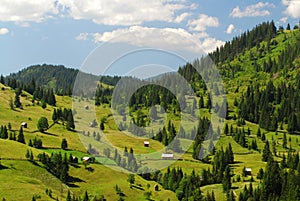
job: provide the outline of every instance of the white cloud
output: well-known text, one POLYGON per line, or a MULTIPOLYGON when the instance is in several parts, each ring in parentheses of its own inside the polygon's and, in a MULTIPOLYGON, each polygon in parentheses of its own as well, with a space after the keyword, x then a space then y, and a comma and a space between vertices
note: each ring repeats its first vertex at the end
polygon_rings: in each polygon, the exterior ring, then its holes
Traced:
POLYGON ((9 30, 6 28, 0 28, 0 35, 5 35, 9 33, 9 30))
POLYGON ((259 2, 256 4, 250 5, 246 7, 244 11, 240 10, 239 6, 235 7, 230 14, 230 16, 236 18, 249 17, 266 16, 270 15, 270 11, 264 8, 269 7, 275 7, 274 4, 268 3, 269 2, 262 3, 264 2, 259 2))
POLYGON ((195 36, 200 39, 209 37, 208 33, 204 31, 203 32, 199 32, 192 34, 195 36))
POLYGON ((99 24, 112 25, 137 25, 148 21, 162 21, 169 22, 174 21, 175 15, 175 11, 180 11, 180 10, 188 8, 183 1, 179 1, 145 0, 128 0, 124 1, 114 0, 84 0, 86 1, 78 0, 57 0, 59 4, 63 11, 67 12, 71 17, 78 20, 83 19, 91 20, 95 23, 99 24))
POLYGON ((187 26, 188 24, 189 29, 195 31, 205 31, 207 27, 218 27, 219 25, 219 21, 217 17, 207 16, 209 15, 204 14, 200 14, 199 19, 189 20, 187 26))
POLYGON ((192 14, 186 12, 184 13, 183 13, 175 18, 174 21, 174 22, 179 23, 180 23, 186 19, 186 18, 192 14))
POLYGON ((55 0, 1 0, 0 13, 0 21, 12 21, 17 23, 24 24, 21 22, 41 22, 45 20, 45 19, 52 18, 54 14, 58 14, 58 10, 56 5, 55 4, 55 0))
POLYGON ((288 18, 289 17, 282 17, 280 20, 280 22, 286 23, 288 18))
POLYGON ((145 47, 158 48, 168 50, 175 50, 186 51, 194 53, 207 53, 212 51, 218 46, 224 44, 224 42, 213 38, 210 38, 206 32, 192 34, 183 29, 179 28, 157 28, 137 26, 132 26, 128 28, 117 29, 113 31, 109 32, 99 33, 90 33, 88 37, 91 37, 95 43, 101 43, 105 42, 114 43, 125 43, 140 47, 145 47))
POLYGON ((218 47, 220 47, 220 46, 225 44, 225 42, 220 40, 214 39, 216 38, 212 38, 208 37, 210 38, 205 38, 201 43, 201 47, 208 53, 212 52, 213 51, 218 47))
POLYGON ((300 18, 300 1, 298 0, 282 0, 282 4, 288 7, 286 9, 284 12, 284 13, 293 18, 300 18))
POLYGON ((80 33, 76 38, 76 40, 87 40, 89 35, 88 33, 80 33))
POLYGON ((235 28, 236 27, 232 24, 230 24, 227 29, 226 32, 227 34, 231 34, 235 28))

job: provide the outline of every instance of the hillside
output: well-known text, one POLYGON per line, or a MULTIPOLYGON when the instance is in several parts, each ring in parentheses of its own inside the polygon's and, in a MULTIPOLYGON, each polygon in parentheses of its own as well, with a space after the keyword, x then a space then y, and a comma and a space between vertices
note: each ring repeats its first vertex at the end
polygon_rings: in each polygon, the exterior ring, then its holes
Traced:
MULTIPOLYGON (((126 78, 123 85, 119 88, 118 99, 131 101, 128 108, 118 105, 111 110, 112 93, 120 77, 104 77, 101 81, 104 87, 99 87, 93 97, 83 95, 70 97, 69 91, 78 71, 58 66, 33 66, 6 77, 3 83, 8 85, 8 80, 15 79, 19 83, 13 89, 7 85, 0 84, 0 132, 1 158, 0 179, 6 182, 6 187, 0 187, 0 197, 9 200, 30 200, 33 196, 38 200, 53 200, 46 193, 46 189, 51 189, 54 199, 67 200, 68 189, 73 197, 70 201, 83 196, 87 191, 90 200, 98 200, 92 197, 102 195, 108 200, 215 200, 300 200, 299 181, 300 164, 299 160, 300 106, 298 99, 300 98, 300 30, 277 30, 273 22, 262 24, 234 39, 210 54, 221 74, 225 87, 225 95, 216 95, 211 99, 209 88, 213 88, 213 94, 220 90, 218 86, 206 86, 201 76, 195 73, 191 63, 184 65, 177 71, 191 84, 196 96, 185 95, 187 89, 177 88, 181 84, 170 74, 160 76, 161 83, 167 83, 170 88, 180 92, 178 97, 161 87, 153 85, 148 81, 149 86, 141 87, 128 98, 133 89, 125 82, 134 78, 126 78), (31 86, 51 88, 60 95, 55 95, 55 104, 50 105, 19 88, 31 84, 33 79, 36 83, 31 86), (223 108, 228 112, 212 129, 211 136, 207 136, 210 124, 223 108), (49 128, 42 132, 38 130, 37 125, 42 116, 48 119, 49 128), (23 128, 25 143, 20 140, 20 127, 22 122, 27 122, 27 128, 23 128), (42 147, 29 147, 29 141, 42 140, 42 147), (162 160, 162 153, 172 153, 176 159, 162 160), (95 162, 84 162, 81 157, 94 157, 95 162), (129 184, 130 172, 134 173, 135 182, 129 184), (62 148, 63 139, 67 140, 67 149, 62 148), (188 147, 186 153, 180 153, 183 147, 188 147), (78 163, 73 161, 71 156, 78 157, 78 163), (144 145, 145 140, 149 141, 150 147, 144 145), (27 150, 32 153, 33 158, 26 154, 27 150), (209 154, 201 159, 201 154, 209 154), (155 190, 154 185, 158 185, 159 190, 155 190)), ((99 80, 97 76, 87 75, 86 79, 99 80)), ((199 59, 193 63, 195 67, 204 60, 199 59)), ((135 80, 138 86, 143 81, 135 80)))
MULTIPOLYGON (((33 82, 39 87, 52 88, 56 94, 61 95, 72 95, 73 91, 74 83, 79 72, 78 69, 67 68, 62 65, 56 65, 45 64, 41 65, 36 65, 30 66, 16 73, 12 73, 6 77, 6 83, 13 79, 17 80, 21 84, 29 84, 33 82)), ((100 79, 102 83, 110 85, 115 85, 120 78, 121 77, 115 76, 116 77, 104 76, 100 77, 96 75, 86 74, 88 73, 81 72, 80 75, 82 80, 95 81, 96 84, 100 79)))

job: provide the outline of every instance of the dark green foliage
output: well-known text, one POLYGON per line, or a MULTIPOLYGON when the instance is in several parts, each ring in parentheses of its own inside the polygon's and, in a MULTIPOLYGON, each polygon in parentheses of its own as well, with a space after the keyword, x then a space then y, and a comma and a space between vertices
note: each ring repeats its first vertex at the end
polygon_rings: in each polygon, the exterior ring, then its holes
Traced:
POLYGON ((15 96, 14 102, 14 106, 17 108, 21 108, 22 105, 20 99, 20 95, 16 93, 15 96))
POLYGON ((74 130, 75 129, 75 125, 73 115, 71 110, 70 109, 67 115, 67 117, 66 128, 69 130, 74 130))
POLYGON ((262 195, 263 200, 267 200, 267 199, 270 195, 274 195, 279 196, 281 192, 282 184, 282 180, 280 172, 280 168, 277 162, 273 161, 269 161, 267 164, 265 174, 264 174, 262 186, 263 186, 262 195))
POLYGON ((135 181, 135 177, 134 174, 129 174, 128 177, 127 181, 131 184, 129 185, 132 186, 133 185, 135 181))
POLYGON ((103 130, 105 129, 104 122, 102 120, 100 123, 100 130, 104 131, 103 130))
POLYGON ((6 126, 1 126, 0 129, 0 138, 3 139, 7 139, 8 137, 8 131, 6 126))
POLYGON ((23 132, 23 128, 21 127, 20 127, 18 136, 17 137, 17 141, 21 143, 25 144, 25 140, 23 132))
POLYGON ((250 148, 254 150, 258 150, 257 142, 256 139, 254 139, 251 141, 251 145, 250 148))
POLYGON ((238 37, 235 37, 232 41, 228 42, 227 42, 222 46, 212 53, 208 54, 213 60, 216 63, 223 62, 227 60, 230 61, 234 59, 234 57, 242 53, 245 48, 249 48, 254 47, 262 41, 268 39, 270 39, 269 40, 275 36, 276 36, 276 29, 275 25, 273 21, 269 22, 265 22, 257 26, 250 31, 248 31, 242 34, 238 37))
MULTIPOLYGON (((50 87, 50 83, 53 83, 53 80, 55 80, 55 92, 61 95, 71 95, 72 93, 71 89, 73 88, 73 85, 77 75, 78 71, 73 69, 68 69, 63 66, 57 66, 44 64, 40 65, 31 66, 15 74, 11 74, 6 80, 13 80, 15 79, 23 83, 24 89, 30 93, 33 94, 37 87, 46 86, 47 88, 50 87)), ((13 81, 8 81, 11 82, 13 81)))
POLYGON ((66 155, 66 153, 64 157, 62 157, 61 153, 52 153, 50 157, 47 154, 43 153, 44 154, 39 154, 38 157, 39 161, 43 163, 47 171, 49 172, 65 183, 67 182, 69 177, 69 172, 68 174, 69 169, 68 160, 66 155))
POLYGON ((45 131, 49 128, 48 119, 46 117, 42 117, 38 120, 37 127, 40 132, 44 132, 45 131))
POLYGON ((264 170, 261 168, 260 167, 258 174, 257 175, 257 179, 262 180, 264 176, 264 170))
POLYGON ((222 181, 223 187, 223 191, 227 193, 228 194, 231 188, 231 176, 230 167, 227 165, 224 172, 224 176, 222 181))
POLYGON ((66 126, 67 130, 71 130, 71 131, 75 129, 75 124, 72 110, 64 108, 65 109, 58 108, 53 110, 52 119, 55 122, 61 121, 66 124, 66 126))
POLYGON ((282 147, 285 149, 287 149, 287 137, 285 132, 283 135, 283 140, 282 147))
POLYGON ((67 141, 65 138, 63 140, 62 138, 61 147, 64 151, 65 150, 67 149, 68 145, 67 141))
POLYGON ((273 158, 272 154, 270 150, 269 142, 267 140, 266 142, 263 150, 262 157, 262 161, 266 162, 269 161, 273 160, 273 158))
POLYGON ((115 148, 114 157, 115 158, 113 158, 118 165, 133 172, 135 172, 137 171, 139 166, 138 167, 137 161, 134 155, 134 152, 132 148, 131 147, 129 153, 126 146, 125 148, 124 153, 124 158, 121 157, 121 156, 115 148))
POLYGON ((229 128, 227 123, 225 124, 224 133, 226 135, 228 135, 229 131, 229 128))
POLYGON ((200 118, 199 121, 197 130, 196 135, 194 140, 193 149, 193 158, 195 159, 199 159, 203 156, 200 151, 201 151, 201 145, 205 138, 207 134, 209 128, 210 122, 208 118, 204 117, 202 118, 200 118))
POLYGON ((245 147, 247 147, 248 146, 246 137, 246 133, 245 133, 244 129, 241 129, 237 128, 236 128, 234 133, 233 131, 233 139, 242 146, 245 147))
POLYGON ((40 147, 41 149, 43 145, 42 144, 42 140, 40 139, 38 139, 35 137, 32 142, 31 138, 28 143, 28 146, 40 149, 40 147))
POLYGON ((1 84, 5 84, 4 76, 1 74, 0 81, 1 84))

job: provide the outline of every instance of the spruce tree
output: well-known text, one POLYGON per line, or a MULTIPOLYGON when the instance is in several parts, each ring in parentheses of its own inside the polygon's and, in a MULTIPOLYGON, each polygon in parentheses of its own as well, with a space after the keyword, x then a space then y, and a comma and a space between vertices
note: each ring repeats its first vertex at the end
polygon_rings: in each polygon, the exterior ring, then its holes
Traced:
POLYGON ((86 190, 83 196, 82 201, 89 201, 89 197, 87 192, 86 190))
POLYGON ((273 158, 272 154, 270 150, 269 142, 267 140, 266 142, 263 150, 262 157, 262 161, 266 162, 272 160, 273 158))
POLYGON ((65 150, 67 149, 68 145, 67 141, 65 138, 63 140, 62 138, 61 147, 64 151, 65 150))
POLYGON ((18 142, 25 144, 24 134, 23 133, 23 129, 21 125, 17 139, 18 142))
POLYGON ((231 187, 231 180, 230 167, 227 165, 225 169, 224 176, 222 181, 223 187, 223 191, 227 193, 230 191, 231 187))
POLYGON ((287 137, 285 132, 283 135, 283 141, 282 145, 284 149, 287 149, 287 137))

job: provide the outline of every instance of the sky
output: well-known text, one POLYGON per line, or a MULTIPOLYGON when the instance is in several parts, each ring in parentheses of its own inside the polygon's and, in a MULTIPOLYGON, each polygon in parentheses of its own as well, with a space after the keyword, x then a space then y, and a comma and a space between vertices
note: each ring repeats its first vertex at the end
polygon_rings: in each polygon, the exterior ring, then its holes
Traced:
MULTIPOLYGON (((100 65, 116 65, 116 61, 125 53, 118 49, 129 51, 136 51, 137 47, 161 49, 176 53, 174 59, 166 57, 170 62, 164 62, 160 55, 146 53, 148 60, 156 60, 153 63, 165 66, 177 66, 183 64, 185 59, 177 59, 187 54, 202 55, 194 49, 197 45, 205 53, 211 52, 218 46, 247 30, 262 22, 274 20, 277 26, 281 25, 285 27, 289 22, 292 26, 299 23, 300 15, 300 0, 277 0, 273 1, 233 0, 122 0, 0 0, 0 73, 5 75, 35 64, 61 64, 71 68, 83 68, 88 63, 96 63, 100 65), (120 43, 135 47, 124 49, 112 45, 120 43), (97 56, 98 60, 88 61, 97 56), (95 51, 98 47, 102 51, 95 51)), ((122 68, 122 74, 127 74, 123 71, 130 71, 127 67, 131 65, 130 55, 121 62, 117 63, 122 68)), ((148 62, 140 62, 141 66, 153 65, 148 62)), ((145 59, 136 53, 134 59, 145 59)))

